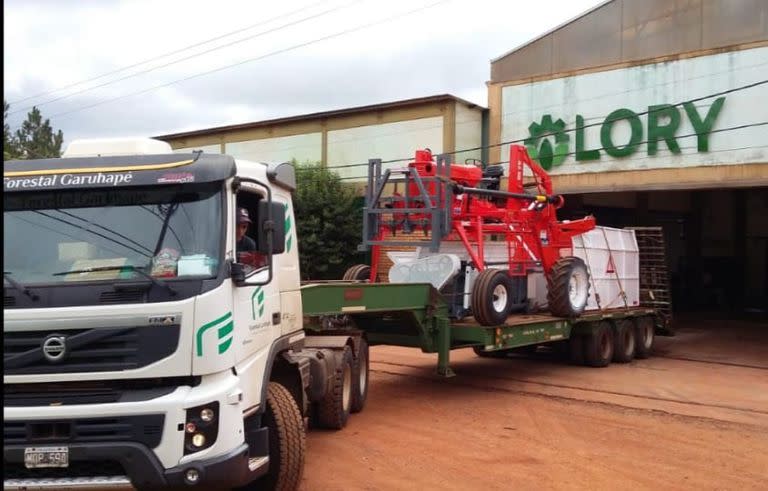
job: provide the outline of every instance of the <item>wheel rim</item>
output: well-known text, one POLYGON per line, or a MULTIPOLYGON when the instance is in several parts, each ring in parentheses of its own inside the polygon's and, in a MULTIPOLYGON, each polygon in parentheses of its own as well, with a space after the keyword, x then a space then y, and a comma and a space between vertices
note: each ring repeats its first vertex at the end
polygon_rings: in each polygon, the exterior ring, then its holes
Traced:
POLYGON ((504 312, 507 306, 508 300, 508 295, 507 290, 504 286, 500 284, 495 287, 493 291, 492 300, 492 305, 494 310, 499 313, 504 312))
POLYGON ((349 410, 351 401, 351 392, 352 378, 351 367, 347 364, 344 368, 343 378, 342 397, 342 401, 343 409, 345 412, 349 410))
POLYGON ((367 382, 367 369, 368 371, 367 362, 367 357, 365 353, 361 351, 359 359, 360 369, 359 381, 360 395, 365 394, 367 382))
POLYGON ((571 305, 574 309, 578 309, 582 307, 586 301, 587 289, 586 277, 582 271, 577 270, 572 272, 569 282, 569 300, 571 305))

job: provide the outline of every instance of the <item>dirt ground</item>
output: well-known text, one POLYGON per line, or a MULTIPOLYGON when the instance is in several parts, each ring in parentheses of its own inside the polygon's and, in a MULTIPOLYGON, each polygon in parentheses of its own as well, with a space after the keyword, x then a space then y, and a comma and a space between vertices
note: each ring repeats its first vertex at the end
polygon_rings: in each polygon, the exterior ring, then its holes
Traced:
POLYGON ((679 326, 676 338, 657 338, 654 358, 600 369, 574 366, 547 353, 503 359, 479 359, 468 349, 452 352, 452 366, 458 376, 445 380, 433 375, 437 357, 410 348, 372 347, 369 401, 363 412, 352 416, 347 427, 339 432, 315 430, 309 433, 307 461, 301 489, 305 491, 426 489, 455 490, 480 489, 692 489, 768 489, 768 322, 690 320, 679 326))

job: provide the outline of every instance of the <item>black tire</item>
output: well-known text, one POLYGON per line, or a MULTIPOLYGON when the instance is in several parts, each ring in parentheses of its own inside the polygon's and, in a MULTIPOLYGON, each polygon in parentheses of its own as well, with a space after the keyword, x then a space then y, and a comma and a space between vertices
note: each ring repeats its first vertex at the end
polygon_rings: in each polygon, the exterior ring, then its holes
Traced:
POLYGON ((358 349, 358 354, 353 366, 353 387, 351 409, 351 413, 357 413, 363 410, 368 394, 369 372, 369 347, 367 341, 361 337, 358 349))
POLYGON ((596 323, 592 323, 590 331, 584 338, 584 358, 585 362, 588 366, 599 367, 607 366, 612 361, 614 347, 613 336, 613 331, 610 324, 606 321, 601 321, 596 323))
POLYGON ((353 388, 352 378, 353 368, 353 355, 350 346, 345 346, 341 355, 341 361, 337 366, 331 383, 322 401, 319 402, 317 409, 318 422, 322 427, 332 429, 342 429, 347 423, 351 411, 351 407, 353 388))
POLYGON ((589 275, 586 265, 579 257, 565 257, 558 260, 553 267, 549 277, 547 298, 550 312, 555 316, 572 318, 581 315, 586 307, 589 296, 589 275))
POLYGON ((614 346, 613 361, 620 363, 629 363, 634 359, 636 350, 635 327, 631 319, 620 319, 615 322, 614 333, 614 346))
POLYGON ((370 266, 362 264, 358 264, 348 268, 344 274, 342 279, 345 281, 365 281, 370 279, 370 266))
POLYGON ((583 366, 585 364, 584 349, 584 336, 576 333, 572 333, 568 341, 569 345, 569 358, 571 363, 575 365, 583 366))
POLYGON ((471 296, 471 303, 472 313, 476 321, 482 325, 491 326, 503 324, 509 314, 513 304, 514 294, 512 282, 507 273, 497 269, 485 269, 478 275, 473 286, 471 296))
POLYGON ((280 491, 293 491, 297 489, 301 480, 304 465, 306 446, 306 435, 302 415, 296 402, 289 391, 281 384, 274 382, 270 382, 267 389, 266 410, 263 417, 263 424, 268 427, 269 456, 270 460, 268 473, 263 477, 244 489, 250 490, 265 489, 280 491))
POLYGON ((642 359, 650 357, 655 338, 655 327, 654 319, 650 316, 642 316, 634 319, 635 333, 635 346, 636 344, 635 358, 642 359))

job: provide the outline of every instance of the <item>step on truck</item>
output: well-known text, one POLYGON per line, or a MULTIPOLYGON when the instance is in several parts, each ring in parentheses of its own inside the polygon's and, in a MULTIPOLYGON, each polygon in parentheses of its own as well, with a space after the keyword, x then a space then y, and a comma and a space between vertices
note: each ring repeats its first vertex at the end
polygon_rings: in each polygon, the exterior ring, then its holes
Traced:
MULTIPOLYGON (((365 264, 352 267, 341 281, 300 283, 297 236, 291 193, 297 184, 290 164, 265 164, 198 152, 173 154, 168 144, 153 140, 83 140, 71 142, 62 158, 4 162, 4 489, 295 489, 301 480, 307 427, 344 428, 351 413, 363 410, 368 392, 369 344, 414 346, 438 355, 438 373, 450 376, 449 351, 472 346, 480 356, 494 356, 520 347, 551 344, 567 346, 575 360, 594 365, 647 356, 660 322, 657 310, 630 305, 586 311, 570 318, 519 308, 520 298, 537 299, 534 293, 520 291, 523 281, 479 280, 484 265, 455 251, 439 250, 442 241, 434 241, 436 272, 420 275, 430 256, 401 258, 392 283, 380 283, 365 264)), ((431 212, 430 219, 447 220, 446 215, 431 212)), ((535 263, 525 273, 535 279, 535 263)), ((366 213, 376 207, 370 195, 366 213)))

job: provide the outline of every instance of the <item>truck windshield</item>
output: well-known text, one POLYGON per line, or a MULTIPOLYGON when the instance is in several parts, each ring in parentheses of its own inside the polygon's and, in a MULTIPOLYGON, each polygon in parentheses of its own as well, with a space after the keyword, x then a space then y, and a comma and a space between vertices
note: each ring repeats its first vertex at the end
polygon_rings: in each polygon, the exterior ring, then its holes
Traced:
POLYGON ((148 275, 166 280, 213 277, 217 274, 221 248, 222 201, 220 184, 186 186, 161 186, 126 189, 4 193, 4 269, 20 284, 58 284, 76 281, 122 281, 148 275))

